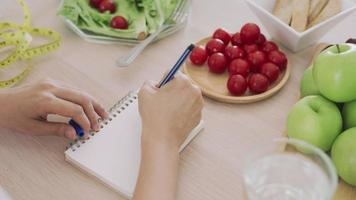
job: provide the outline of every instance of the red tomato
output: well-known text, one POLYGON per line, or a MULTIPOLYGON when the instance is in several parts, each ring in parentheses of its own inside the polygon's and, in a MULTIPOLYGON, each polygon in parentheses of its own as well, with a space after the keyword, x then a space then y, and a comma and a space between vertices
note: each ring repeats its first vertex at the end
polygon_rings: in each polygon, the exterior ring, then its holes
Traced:
POLYGON ((255 43, 258 45, 261 45, 265 43, 266 41, 266 39, 264 35, 262 34, 261 33, 255 43))
POLYGON ((110 0, 102 0, 98 8, 99 10, 99 12, 103 13, 107 11, 110 11, 110 13, 115 13, 116 11, 116 7, 115 3, 110 0))
POLYGON ((232 36, 231 41, 232 45, 242 46, 243 44, 242 40, 241 39, 240 33, 238 32, 236 33, 232 36))
POLYGON ((278 79, 280 72, 279 67, 273 63, 269 62, 266 63, 261 66, 261 74, 265 75, 269 80, 271 84, 272 83, 278 79))
POLYGON ((225 45, 222 40, 218 39, 211 39, 206 45, 206 50, 209 55, 213 54, 214 53, 220 52, 223 53, 225 48, 225 45))
POLYGON ((128 29, 128 23, 126 19, 124 17, 120 16, 114 16, 116 17, 112 18, 111 25, 112 28, 119 29, 128 29))
POLYGON ((226 69, 228 63, 227 59, 224 54, 218 52, 211 55, 208 60, 209 71, 215 73, 219 74, 223 73, 226 69))
POLYGON ((282 71, 286 68, 288 61, 284 53, 281 52, 277 50, 275 51, 271 51, 268 55, 268 57, 269 61, 270 61, 276 64, 280 69, 282 71))
POLYGON ((272 41, 268 41, 264 43, 261 45, 261 50, 265 52, 266 53, 268 53, 272 51, 277 50, 279 49, 277 45, 273 42, 272 41))
POLYGON ((231 36, 230 33, 226 32, 226 31, 220 28, 216 30, 213 35, 213 38, 222 40, 226 46, 227 45, 228 45, 231 40, 231 36))
POLYGON ((208 57, 208 55, 206 51, 203 47, 199 46, 196 46, 192 51, 190 55, 190 59, 193 64, 198 65, 203 65, 206 61, 208 57))
POLYGON ((235 96, 239 96, 244 94, 246 92, 247 88, 247 83, 246 79, 242 76, 238 74, 237 75, 233 75, 229 78, 227 83, 227 87, 230 93, 235 96))
POLYGON ((227 46, 225 49, 225 56, 230 60, 236 59, 237 58, 241 58, 245 57, 245 53, 243 49, 237 46, 227 46))
POLYGON ((260 29, 256 24, 252 23, 247 23, 241 28, 240 33, 242 42, 246 44, 252 44, 256 42, 260 35, 260 29))
POLYGON ((243 76, 243 77, 247 77, 249 75, 250 69, 250 63, 247 61, 243 59, 239 58, 235 59, 229 64, 228 70, 230 75, 234 75, 239 74, 243 76))
POLYGON ((102 1, 103 0, 90 0, 90 5, 94 8, 98 9, 100 4, 102 1))
POLYGON ((268 78, 265 75, 257 73, 256 74, 252 74, 249 79, 249 89, 254 93, 262 93, 266 91, 267 91, 269 84, 268 78))
POLYGON ((243 47, 243 48, 247 54, 249 54, 258 50, 258 46, 256 44, 252 44, 248 45, 246 43, 243 47))
POLYGON ((260 51, 256 51, 249 54, 248 53, 247 59, 251 64, 251 71, 254 72, 258 72, 260 71, 260 67, 267 61, 267 58, 264 52, 260 51))

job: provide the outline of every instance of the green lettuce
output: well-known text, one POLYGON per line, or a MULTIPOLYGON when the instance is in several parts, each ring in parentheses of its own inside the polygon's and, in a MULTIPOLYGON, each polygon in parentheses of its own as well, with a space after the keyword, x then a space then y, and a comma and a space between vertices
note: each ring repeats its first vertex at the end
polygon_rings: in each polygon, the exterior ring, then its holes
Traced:
POLYGON ((113 0, 117 6, 116 12, 112 14, 108 12, 100 13, 89 5, 89 0, 64 0, 58 14, 69 20, 83 30, 97 34, 128 39, 143 39, 148 35, 156 31, 173 12, 177 4, 177 0, 113 0), (128 20, 129 26, 127 30, 115 29, 111 28, 110 23, 112 18, 119 15, 124 17, 128 20))

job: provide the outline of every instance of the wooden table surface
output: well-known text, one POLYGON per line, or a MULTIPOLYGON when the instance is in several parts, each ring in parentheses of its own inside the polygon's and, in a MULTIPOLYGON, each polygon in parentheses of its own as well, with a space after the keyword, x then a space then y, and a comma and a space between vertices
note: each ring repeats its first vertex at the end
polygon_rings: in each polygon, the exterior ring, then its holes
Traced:
MULTIPOLYGON (((63 42, 59 50, 47 56, 34 59, 35 68, 21 84, 32 82, 44 78, 57 79, 79 87, 97 97, 107 108, 130 90, 136 90, 146 79, 159 80, 163 72, 171 67, 187 44, 198 40, 212 33, 215 28, 222 27, 236 32, 244 23, 249 21, 259 23, 258 19, 251 13, 245 3, 240 0, 209 1, 203 0, 194 0, 192 9, 193 13, 186 28, 178 33, 149 46, 128 69, 119 69, 115 67, 115 60, 129 51, 131 47, 116 45, 98 45, 85 42, 67 28, 56 14, 59 0, 27 0, 31 10, 35 26, 52 28, 62 34, 63 42)), ((286 50, 293 69, 289 82, 278 94, 267 100, 257 103, 245 105, 235 105, 220 103, 207 99, 204 111, 205 129, 181 155, 178 199, 189 200, 246 199, 241 178, 241 169, 243 161, 251 150, 255 149, 272 138, 282 135, 285 127, 288 110, 299 99, 299 84, 303 70, 307 67, 313 51, 313 47, 295 54, 286 50)), ((64 150, 68 141, 62 138, 48 136, 35 137, 4 130, 0 131, 0 184, 15 199, 37 200, 58 199, 103 199, 107 200, 123 198, 94 179, 81 172, 64 161, 64 150)), ((356 15, 354 14, 333 28, 322 40, 329 42, 341 42, 351 36, 356 36, 356 31, 353 27, 356 15)), ((0 0, 0 20, 21 20, 21 12, 14 0, 0 0)), ((335 197, 338 200, 347 200, 356 199, 356 190, 341 181, 335 197)), ((262 27, 262 31, 267 33, 266 27, 262 27)))

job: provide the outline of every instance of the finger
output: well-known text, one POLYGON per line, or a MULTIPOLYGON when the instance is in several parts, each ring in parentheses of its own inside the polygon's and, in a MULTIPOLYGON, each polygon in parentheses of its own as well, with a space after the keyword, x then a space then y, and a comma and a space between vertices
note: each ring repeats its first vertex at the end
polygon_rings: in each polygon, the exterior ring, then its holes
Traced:
POLYGON ((196 94, 197 98, 197 100, 203 107, 204 105, 204 100, 201 89, 197 85, 193 84, 193 87, 194 91, 192 91, 196 94))
POLYGON ((48 113, 49 114, 55 114, 74 119, 81 127, 84 131, 86 133, 88 133, 90 128, 90 122, 83 109, 81 106, 71 102, 62 99, 56 98, 52 99, 54 100, 49 101, 43 106, 44 112, 48 113))
MULTIPOLYGON (((49 79, 44 79, 42 82, 43 84, 52 86, 52 90, 55 91, 59 89, 68 90, 70 90, 79 94, 83 94, 78 87, 72 86, 74 85, 67 84, 63 82, 58 81, 49 79)), ((103 118, 107 118, 108 117, 108 113, 107 112, 102 105, 97 102, 93 97, 87 94, 84 94, 84 96, 87 96, 93 102, 91 102, 95 112, 101 117, 103 118)))
POLYGON ((196 119, 194 122, 194 128, 198 126, 202 119, 202 112, 201 111, 196 114, 194 119, 196 119))
MULTIPOLYGON (((168 70, 164 72, 162 77, 161 78, 159 84, 156 85, 156 87, 159 87, 162 83, 164 80, 165 79, 166 79, 170 71, 169 72, 168 70)), ((162 84, 161 88, 164 87, 167 83, 163 85, 162 84)), ((171 80, 172 80, 174 79, 174 75, 172 78, 171 76, 171 80)), ((168 81, 169 83, 170 81, 170 80, 168 81)))
POLYGON ((139 92, 139 96, 144 96, 148 94, 152 94, 156 92, 157 92, 158 88, 156 87, 152 81, 146 81, 141 88, 139 92))
POLYGON ((168 70, 164 72, 161 78, 162 81, 167 75, 168 75, 169 71, 170 70, 168 70))
POLYGON ((193 103, 191 109, 194 113, 194 111, 197 112, 201 112, 203 109, 204 105, 202 100, 200 99, 195 99, 193 103))
POLYGON ((190 80, 187 75, 186 75, 180 71, 178 71, 175 76, 177 79, 185 80, 186 81, 190 81, 190 80))
POLYGON ((145 84, 147 86, 153 91, 157 91, 159 88, 158 89, 158 84, 157 83, 150 80, 148 81, 146 81, 145 84))
POLYGON ((180 88, 180 89, 188 86, 192 84, 191 83, 188 77, 183 74, 182 73, 178 71, 175 76, 175 78, 170 81, 165 85, 161 88, 168 90, 171 90, 173 88, 180 88))
POLYGON ((102 118, 107 119, 109 116, 108 112, 105 109, 101 104, 94 100, 93 99, 92 103, 94 107, 95 112, 102 118))
MULTIPOLYGON (((55 90, 54 89, 53 93, 56 97, 72 102, 81 106, 83 109, 86 115, 90 121, 91 127, 94 131, 99 129, 98 124, 96 112, 93 103, 94 102, 93 98, 88 95, 75 90, 70 89, 66 88, 59 88, 55 90)), ((103 110, 98 107, 96 108, 101 110, 100 116, 103 115, 103 110)))
POLYGON ((61 137, 65 137, 69 139, 74 140, 77 138, 75 130, 73 127, 67 124, 63 123, 52 122, 40 121, 34 120, 30 126, 31 126, 30 129, 34 131, 36 134, 41 135, 56 135, 61 137))

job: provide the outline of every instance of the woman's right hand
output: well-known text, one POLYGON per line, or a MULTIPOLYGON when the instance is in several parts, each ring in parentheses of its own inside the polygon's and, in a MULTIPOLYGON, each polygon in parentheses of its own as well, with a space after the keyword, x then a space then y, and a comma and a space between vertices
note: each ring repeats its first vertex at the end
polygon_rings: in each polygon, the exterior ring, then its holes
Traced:
POLYGON ((176 186, 178 173, 179 153, 179 148, 193 128, 197 126, 201 119, 201 115, 203 106, 203 100, 200 89, 191 83, 185 75, 178 73, 172 81, 160 88, 151 83, 145 83, 139 93, 139 108, 142 121, 141 158, 140 171, 134 195, 133 200, 172 200, 176 199, 176 186))
POLYGON ((177 150, 184 141, 188 134, 197 126, 201 119, 201 115, 203 106, 203 100, 201 90, 196 86, 192 84, 186 76, 179 72, 174 79, 161 88, 159 90, 153 83, 145 83, 139 93, 139 108, 142 120, 143 131, 142 134, 142 143, 157 143, 169 146, 177 150))

